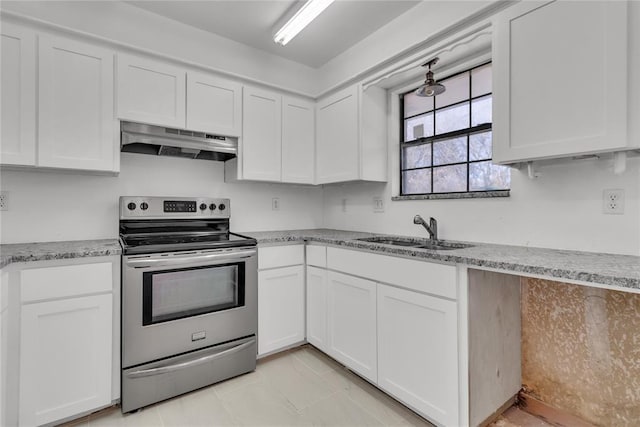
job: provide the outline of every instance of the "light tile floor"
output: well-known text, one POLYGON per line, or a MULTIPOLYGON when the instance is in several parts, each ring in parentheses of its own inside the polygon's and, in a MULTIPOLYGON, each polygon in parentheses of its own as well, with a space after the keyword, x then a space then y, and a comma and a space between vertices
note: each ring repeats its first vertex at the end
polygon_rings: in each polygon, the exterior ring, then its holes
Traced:
MULTIPOLYGON (((73 422, 67 426, 165 426, 359 426, 432 426, 428 422, 382 392, 310 346, 303 346, 259 361, 256 371, 153 405, 133 414, 122 415, 119 408, 108 409, 73 422)), ((499 427, 512 427, 518 424, 498 424, 499 427)))
POLYGON ((256 371, 153 405, 133 414, 122 415, 119 408, 103 411, 68 424, 75 426, 182 426, 415 426, 432 426, 428 422, 310 346, 303 346, 259 361, 256 371))

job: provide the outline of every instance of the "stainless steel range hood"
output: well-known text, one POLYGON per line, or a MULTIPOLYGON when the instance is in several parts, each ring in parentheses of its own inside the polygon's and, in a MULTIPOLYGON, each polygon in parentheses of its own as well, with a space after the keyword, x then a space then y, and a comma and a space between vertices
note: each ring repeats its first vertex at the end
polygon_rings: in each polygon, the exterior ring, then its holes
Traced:
POLYGON ((145 154, 220 161, 225 161, 236 157, 237 151, 237 138, 221 136, 204 133, 129 122, 122 121, 121 126, 121 151, 145 154))

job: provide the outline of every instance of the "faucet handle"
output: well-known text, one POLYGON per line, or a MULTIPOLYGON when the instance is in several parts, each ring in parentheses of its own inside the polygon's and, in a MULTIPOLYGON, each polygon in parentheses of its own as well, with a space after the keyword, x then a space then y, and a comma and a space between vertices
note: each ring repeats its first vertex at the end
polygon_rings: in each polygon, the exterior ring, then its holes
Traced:
POLYGON ((438 240, 438 226, 437 221, 434 217, 430 217, 430 221, 431 237, 434 240, 438 240))

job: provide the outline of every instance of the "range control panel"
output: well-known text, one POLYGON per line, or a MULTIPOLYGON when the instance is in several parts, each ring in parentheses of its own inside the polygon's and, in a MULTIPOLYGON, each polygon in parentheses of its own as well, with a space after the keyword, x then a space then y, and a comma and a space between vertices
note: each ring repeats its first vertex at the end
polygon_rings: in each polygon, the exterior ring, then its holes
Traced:
POLYGON ((120 196, 120 219, 133 219, 140 218, 144 219, 173 218, 177 219, 186 218, 230 218, 230 199, 208 198, 202 197, 192 198, 168 197, 120 196))

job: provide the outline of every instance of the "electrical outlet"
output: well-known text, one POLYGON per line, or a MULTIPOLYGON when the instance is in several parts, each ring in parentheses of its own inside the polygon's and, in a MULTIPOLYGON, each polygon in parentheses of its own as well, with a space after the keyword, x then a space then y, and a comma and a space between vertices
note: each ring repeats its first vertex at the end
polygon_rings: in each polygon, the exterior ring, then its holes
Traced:
POLYGON ((623 189, 605 189, 603 192, 603 212, 606 214, 624 214, 624 205, 625 197, 623 189))
POLYGON ((380 213, 384 212, 384 202, 382 198, 380 197, 373 197, 373 212, 376 213, 380 213))
POLYGON ((4 192, 0 192, 0 211, 8 211, 9 209, 9 202, 8 193, 3 191, 4 192))
POLYGON ((272 210, 277 211, 281 210, 280 209, 280 202, 279 198, 275 197, 277 198, 272 198, 272 210))
POLYGON ((345 198, 343 198, 341 203, 342 207, 342 212, 347 212, 347 199, 345 198))

